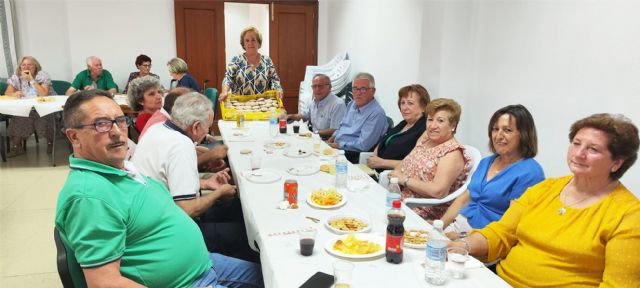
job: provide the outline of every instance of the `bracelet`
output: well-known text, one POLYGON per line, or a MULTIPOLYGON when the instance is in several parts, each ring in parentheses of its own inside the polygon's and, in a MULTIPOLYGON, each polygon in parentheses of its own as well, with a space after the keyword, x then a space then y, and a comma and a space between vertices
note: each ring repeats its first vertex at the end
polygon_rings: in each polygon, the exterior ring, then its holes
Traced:
POLYGON ((405 176, 403 183, 403 186, 407 187, 407 184, 410 178, 411 177, 405 176))
POLYGON ((467 238, 460 238, 459 241, 465 244, 465 248, 468 253, 470 250, 470 246, 466 239, 467 238))

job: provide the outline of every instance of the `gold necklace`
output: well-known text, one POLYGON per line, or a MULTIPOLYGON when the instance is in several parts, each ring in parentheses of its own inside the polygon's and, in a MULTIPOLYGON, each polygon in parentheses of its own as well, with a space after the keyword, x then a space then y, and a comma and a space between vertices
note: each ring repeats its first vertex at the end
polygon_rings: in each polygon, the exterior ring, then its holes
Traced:
MULTIPOLYGON (((563 216, 566 212, 566 208, 564 207, 571 207, 589 199, 595 197, 609 194, 617 186, 619 182, 617 181, 612 181, 600 189, 596 189, 598 190, 605 191, 603 195, 603 193, 599 193, 595 195, 591 195, 580 200, 570 204, 564 205, 564 201, 560 201, 563 205, 562 207, 558 209, 558 215, 563 216)), ((568 191, 564 195, 564 200, 566 200, 568 191)))
MULTIPOLYGON (((564 207, 570 207, 580 203, 597 195, 591 195, 573 203, 565 205, 558 209, 558 215, 562 216, 563 215, 566 213, 566 208, 564 207)), ((564 196, 564 200, 560 202, 564 203, 567 197, 566 194, 568 193, 565 193, 564 196)))

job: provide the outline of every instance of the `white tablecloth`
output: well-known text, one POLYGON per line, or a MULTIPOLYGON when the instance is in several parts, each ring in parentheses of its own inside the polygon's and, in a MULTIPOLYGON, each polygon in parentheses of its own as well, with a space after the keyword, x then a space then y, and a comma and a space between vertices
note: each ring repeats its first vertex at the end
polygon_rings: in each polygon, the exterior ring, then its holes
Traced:
MULTIPOLYGON (((332 187, 336 177, 323 172, 308 176, 295 176, 288 174, 285 170, 295 165, 304 163, 319 165, 320 158, 314 155, 303 158, 291 158, 283 155, 283 150, 273 150, 273 154, 267 154, 264 150, 264 142, 272 139, 269 135, 268 123, 263 121, 245 121, 249 141, 232 141, 240 131, 234 128, 235 122, 219 121, 219 129, 229 148, 228 155, 232 171, 238 183, 250 246, 255 239, 259 247, 263 273, 266 287, 298 287, 319 270, 332 275, 332 263, 339 259, 326 252, 323 246, 336 235, 323 226, 328 217, 343 214, 355 214, 370 220, 373 224, 370 233, 384 237, 386 232, 386 191, 356 167, 349 165, 349 181, 359 181, 360 186, 368 185, 368 189, 354 192, 344 191, 348 202, 340 208, 331 210, 320 210, 309 206, 305 201, 314 189, 332 187), (241 149, 249 149, 263 156, 262 168, 275 169, 281 173, 282 178, 274 183, 258 184, 249 181, 240 175, 250 168, 249 156, 240 154, 241 149), (299 209, 279 210, 275 207, 283 199, 283 184, 285 179, 296 179, 299 185, 298 194, 299 209), (313 255, 308 257, 301 256, 299 252, 299 241, 295 230, 313 227, 319 229, 313 255), (321 219, 320 223, 314 223, 305 216, 321 219)), ((404 261, 400 264, 388 264, 384 257, 372 259, 353 261, 355 265, 352 287, 430 287, 424 280, 424 271, 421 265, 425 257, 425 251, 406 248, 404 254, 404 261)), ((456 280, 452 279, 447 280, 446 287, 510 287, 503 280, 481 265, 476 265, 480 268, 467 269, 467 279, 456 280)), ((431 229, 430 225, 410 210, 405 208, 406 215, 405 227, 413 227, 431 229)), ((280 136, 291 144, 290 149, 312 148, 312 142, 293 135, 280 136)))
POLYGON ((15 116, 28 117, 32 108, 36 108, 35 109, 41 117, 55 112, 62 111, 64 104, 69 96, 47 96, 52 98, 55 101, 49 102, 38 102, 35 98, 29 99, 4 100, 0 100, 0 114, 10 115, 15 116))

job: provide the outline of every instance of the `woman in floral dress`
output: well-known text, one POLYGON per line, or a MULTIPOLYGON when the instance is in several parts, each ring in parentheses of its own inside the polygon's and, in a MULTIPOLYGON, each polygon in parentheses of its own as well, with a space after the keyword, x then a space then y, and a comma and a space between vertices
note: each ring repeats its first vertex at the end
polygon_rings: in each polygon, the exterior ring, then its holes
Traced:
MULTIPOLYGON (((397 177, 402 187, 402 199, 409 198, 443 198, 460 187, 469 176, 469 172, 473 164, 471 158, 464 153, 464 146, 457 141, 454 137, 461 113, 460 105, 453 100, 441 98, 431 101, 426 108, 427 119, 426 130, 418 140, 415 147, 408 156, 404 158, 399 166, 389 173, 389 177, 397 177)), ((431 206, 420 206, 412 209, 425 219, 440 219, 447 209, 450 203, 431 206)))

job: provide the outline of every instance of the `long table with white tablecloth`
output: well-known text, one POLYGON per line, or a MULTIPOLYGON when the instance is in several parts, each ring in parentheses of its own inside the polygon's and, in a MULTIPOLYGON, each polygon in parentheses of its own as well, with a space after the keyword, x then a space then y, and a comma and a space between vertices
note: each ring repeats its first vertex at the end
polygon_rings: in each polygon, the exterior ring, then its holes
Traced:
MULTIPOLYGON (((287 170, 297 165, 319 165, 325 161, 332 161, 321 156, 289 157, 283 154, 288 149, 308 151, 312 149, 312 140, 292 134, 281 134, 275 138, 288 142, 288 147, 281 149, 265 148, 265 143, 274 140, 269 134, 268 121, 246 121, 244 129, 237 129, 235 122, 219 121, 220 132, 225 142, 229 147, 228 156, 232 172, 238 185, 250 245, 257 244, 260 253, 263 275, 267 287, 298 287, 319 270, 332 275, 332 263, 340 259, 325 251, 325 244, 337 236, 324 226, 327 218, 337 215, 357 215, 370 221, 372 226, 370 233, 384 237, 386 232, 386 190, 350 163, 348 170, 351 189, 341 190, 347 201, 345 205, 334 209, 317 209, 305 202, 314 189, 333 187, 336 177, 322 171, 306 176, 291 175, 287 170), (252 153, 262 156, 262 168, 277 171, 282 177, 275 182, 262 184, 252 182, 242 175, 250 170, 250 157, 252 153), (279 210, 277 206, 283 199, 283 184, 286 179, 296 179, 298 184, 298 209, 279 210), (300 256, 297 230, 313 227, 318 230, 313 256, 300 256), (320 219, 318 224, 306 217, 320 219), (250 154, 240 154, 247 150, 252 150, 250 154)), ((384 256, 370 259, 347 259, 355 264, 352 287, 429 287, 425 281, 423 264, 426 250, 405 248, 403 262, 399 264, 387 263, 384 256)), ((506 283, 476 260, 467 261, 466 279, 448 279, 444 287, 510 287, 506 283)), ((403 207, 407 215, 403 226, 432 230, 431 226, 411 210, 403 207)))

